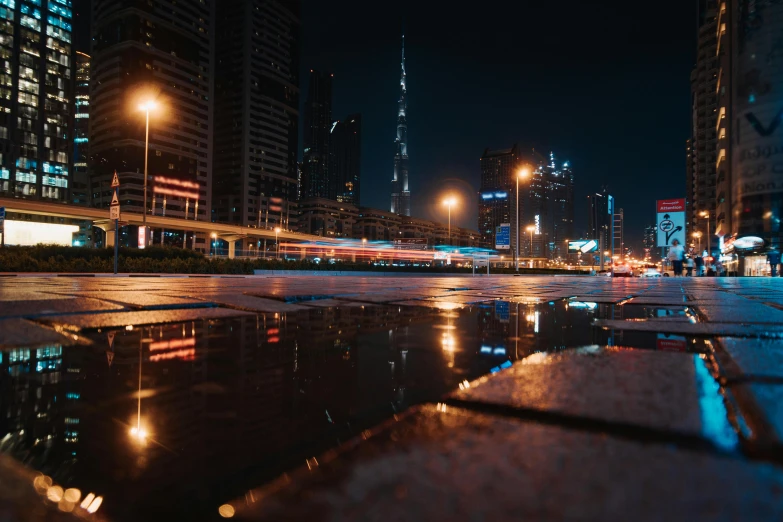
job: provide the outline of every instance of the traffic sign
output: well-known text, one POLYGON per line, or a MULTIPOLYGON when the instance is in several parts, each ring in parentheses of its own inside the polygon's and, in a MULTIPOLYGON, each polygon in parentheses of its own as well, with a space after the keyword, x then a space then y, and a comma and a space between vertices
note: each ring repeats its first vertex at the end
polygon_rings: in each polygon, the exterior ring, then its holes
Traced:
POLYGON ((685 245, 685 199, 657 200, 657 246, 662 247, 669 247, 676 238, 680 244, 685 245))
POLYGON ((109 331, 111 332, 107 332, 107 336, 109 345, 109 349, 112 350, 114 349, 114 344, 116 332, 114 331, 109 331))
POLYGON ((120 186, 120 184, 116 170, 113 176, 111 184, 111 188, 116 188, 120 186))
POLYGON ((112 363, 114 359, 115 353, 112 351, 105 351, 106 355, 109 368, 110 367, 112 366, 112 363))
POLYGON ((495 243, 495 248, 499 250, 506 250, 510 249, 510 223, 502 223, 496 228, 495 243))
POLYGON ((120 205, 112 205, 110 208, 110 219, 113 220, 117 220, 121 219, 120 209, 120 205))
POLYGON ((120 205, 116 191, 114 191, 112 196, 111 205, 111 206, 120 205))

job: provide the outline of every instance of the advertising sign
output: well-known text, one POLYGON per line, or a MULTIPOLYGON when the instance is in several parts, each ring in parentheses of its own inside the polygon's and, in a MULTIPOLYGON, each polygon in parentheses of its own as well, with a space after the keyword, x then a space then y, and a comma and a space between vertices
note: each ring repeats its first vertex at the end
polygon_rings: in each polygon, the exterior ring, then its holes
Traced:
POLYGON ((495 249, 502 250, 510 250, 510 223, 504 223, 499 225, 496 229, 495 244, 495 249))
POLYGON ((676 238, 682 246, 686 244, 685 221, 685 199, 657 200, 657 247, 669 247, 676 238))
POLYGON ((425 238, 400 238, 394 240, 394 245, 396 249, 405 250, 427 250, 428 240, 425 238))
POLYGON ((744 236, 733 241, 733 245, 735 249, 740 250, 754 250, 763 247, 765 242, 762 238, 754 236, 744 236))
POLYGON ((585 253, 593 252, 597 250, 599 246, 598 241, 590 239, 592 240, 585 240, 569 241, 568 246, 568 251, 576 253, 576 252, 585 253))
POLYGON ((685 352, 687 351, 687 339, 683 336, 659 333, 657 336, 656 345, 658 350, 664 351, 685 352))
POLYGON ((137 245, 139 249, 144 249, 146 246, 147 230, 147 226, 138 226, 138 236, 137 245))

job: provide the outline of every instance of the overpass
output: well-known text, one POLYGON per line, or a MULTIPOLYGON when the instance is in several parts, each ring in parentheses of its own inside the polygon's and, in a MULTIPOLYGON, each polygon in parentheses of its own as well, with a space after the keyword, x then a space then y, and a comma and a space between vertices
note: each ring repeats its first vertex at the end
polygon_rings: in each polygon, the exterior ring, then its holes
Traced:
MULTIPOLYGON (((209 237, 213 235, 229 243, 229 258, 235 258, 235 241, 248 238, 258 240, 285 240, 290 242, 299 243, 318 241, 336 242, 328 238, 284 230, 276 234, 274 229, 266 229, 247 226, 218 223, 152 215, 148 215, 146 221, 147 227, 167 229, 171 231, 194 232, 202 233, 209 237)), ((0 197, 0 207, 5 207, 7 212, 56 217, 89 221, 106 233, 106 247, 113 247, 115 240, 114 222, 109 219, 109 210, 54 202, 0 197)), ((140 227, 143 223, 142 213, 121 212, 120 226, 132 225, 140 227)))

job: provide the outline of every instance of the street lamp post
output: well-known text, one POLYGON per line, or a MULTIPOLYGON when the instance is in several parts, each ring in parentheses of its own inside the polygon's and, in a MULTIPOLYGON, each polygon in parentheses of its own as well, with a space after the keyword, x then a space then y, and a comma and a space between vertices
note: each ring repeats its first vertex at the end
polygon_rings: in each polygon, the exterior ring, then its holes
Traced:
POLYGON ((443 202, 448 208, 448 240, 449 246, 451 243, 451 208, 456 202, 455 198, 448 198, 443 202))
MULTIPOLYGON (((708 211, 703 211, 698 215, 705 218, 707 222, 707 239, 706 239, 708 254, 710 256, 712 255, 711 248, 710 224, 710 215, 708 211)), ((700 247, 699 248, 701 251, 700 247)))
POLYGON ((526 178, 529 174, 528 168, 521 168, 516 178, 516 221, 515 225, 516 231, 516 271, 519 272, 519 242, 520 238, 519 229, 519 182, 521 178, 526 178))
POLYGON ((281 228, 277 227, 276 229, 275 227, 276 241, 276 259, 279 259, 279 252, 280 250, 279 245, 279 241, 278 236, 281 230, 281 228))
POLYGON ((699 232, 694 232, 693 235, 694 238, 697 238, 698 242, 698 253, 701 254, 701 233, 699 232))
POLYGON ((362 238, 362 262, 365 262, 365 251, 367 240, 366 238, 362 238))
POLYGON ((211 236, 212 240, 211 245, 211 253, 214 255, 216 249, 216 245, 215 244, 217 236, 216 233, 212 233, 211 236))
POLYGON ((149 138, 149 121, 150 111, 155 109, 157 107, 157 103, 153 100, 149 100, 140 104, 139 109, 145 112, 145 145, 144 168, 143 208, 143 225, 145 237, 144 240, 144 245, 147 246, 148 242, 149 233, 146 226, 147 204, 148 178, 148 160, 149 138))

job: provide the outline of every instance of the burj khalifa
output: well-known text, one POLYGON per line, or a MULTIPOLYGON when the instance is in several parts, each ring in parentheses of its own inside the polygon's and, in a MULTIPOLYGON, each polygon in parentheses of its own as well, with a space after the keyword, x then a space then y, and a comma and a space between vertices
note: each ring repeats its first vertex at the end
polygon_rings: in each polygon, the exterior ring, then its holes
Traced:
POLYGON ((407 122, 406 118, 407 102, 406 73, 405 67, 404 34, 402 40, 402 53, 400 86, 401 92, 398 104, 397 133, 395 144, 394 170, 391 191, 391 212, 406 216, 410 216, 410 196, 408 174, 409 174, 407 144, 407 122))

